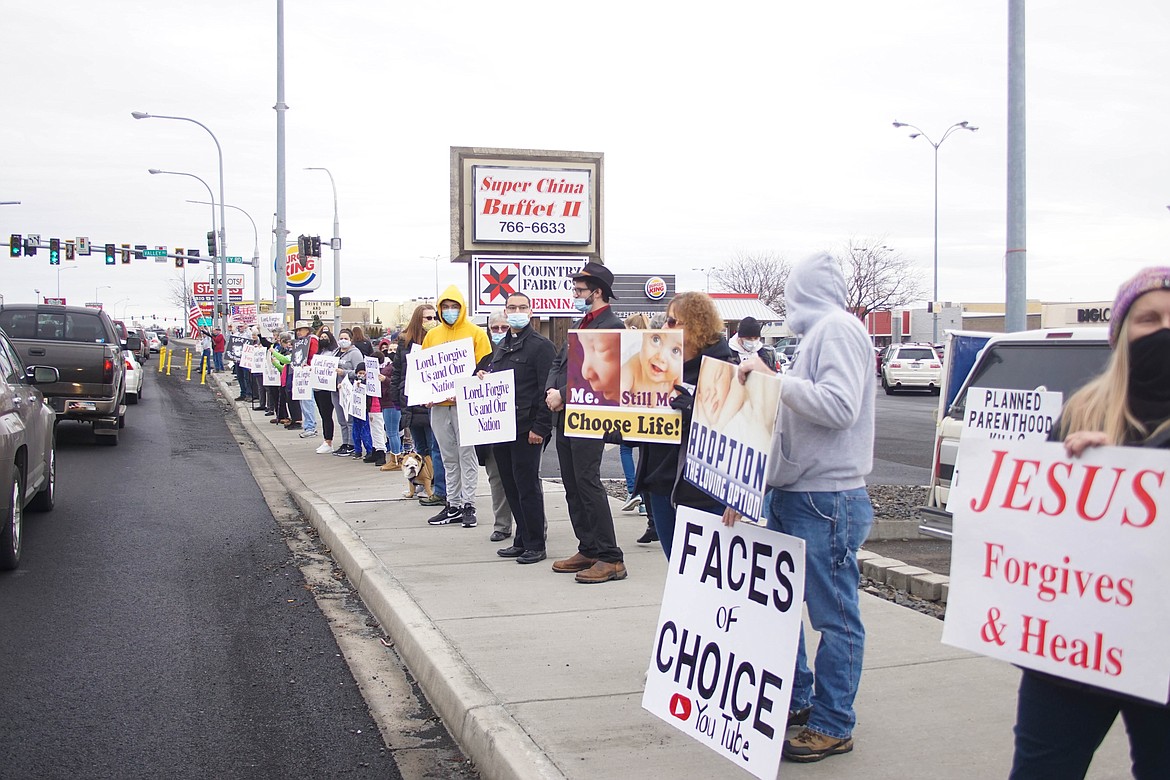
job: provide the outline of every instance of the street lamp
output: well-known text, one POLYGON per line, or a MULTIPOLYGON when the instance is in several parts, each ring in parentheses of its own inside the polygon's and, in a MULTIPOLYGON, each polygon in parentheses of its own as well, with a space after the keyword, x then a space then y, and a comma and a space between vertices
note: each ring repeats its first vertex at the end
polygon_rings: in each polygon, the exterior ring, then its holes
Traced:
POLYGON ((896 128, 906 127, 918 131, 909 135, 911 139, 922 137, 934 148, 934 238, 933 281, 933 297, 931 306, 932 314, 932 343, 938 343, 938 314, 937 310, 939 297, 938 288, 938 149, 952 133, 958 130, 977 131, 978 127, 970 126, 968 121, 959 122, 947 128, 937 143, 933 141, 916 125, 894 121, 892 125, 896 128))
POLYGON ((435 265, 435 301, 437 306, 439 293, 439 262, 442 255, 437 255, 433 256, 418 256, 422 259, 432 260, 435 265))
POLYGON ((321 167, 307 167, 303 170, 315 170, 324 171, 328 176, 332 187, 334 208, 333 236, 331 240, 331 247, 333 251, 334 270, 334 319, 333 332, 337 333, 340 329, 340 309, 339 305, 340 291, 340 251, 341 241, 339 232, 338 209, 337 192, 333 176, 327 168, 321 167))
POLYGON ((706 283, 705 290, 708 294, 710 291, 710 275, 712 269, 704 268, 693 268, 690 270, 697 272, 704 273, 706 276, 706 283))
POLYGON ((59 264, 56 268, 57 272, 57 297, 61 298, 60 281, 60 274, 62 270, 77 270, 76 266, 63 267, 59 264))
POLYGON ((94 302, 100 303, 99 294, 101 289, 112 289, 111 285, 100 285, 95 288, 94 302))
MULTIPOLYGON (((217 150, 219 166, 220 214, 220 242, 219 251, 222 256, 227 256, 224 198, 223 158, 222 149, 217 138, 207 126, 196 120, 184 117, 159 115, 152 115, 147 112, 131 112, 133 118, 140 119, 157 118, 191 122, 201 127, 210 135, 216 146, 217 150)), ((224 290, 221 285, 219 305, 223 306, 220 313, 222 332, 227 332, 226 325, 226 300, 224 300, 224 290)), ((213 258, 213 276, 215 271, 216 264, 213 258)), ((226 269, 226 262, 222 264, 226 269)))
MULTIPOLYGON (((248 212, 239 207, 229 204, 225 204, 226 208, 231 208, 242 213, 248 218, 252 225, 254 233, 254 254, 252 260, 252 264, 254 271, 255 303, 257 315, 259 314, 260 300, 260 266, 258 246, 258 233, 255 222, 248 212)), ((187 202, 204 205, 212 205, 214 208, 214 203, 210 203, 194 200, 187 200, 187 202)))

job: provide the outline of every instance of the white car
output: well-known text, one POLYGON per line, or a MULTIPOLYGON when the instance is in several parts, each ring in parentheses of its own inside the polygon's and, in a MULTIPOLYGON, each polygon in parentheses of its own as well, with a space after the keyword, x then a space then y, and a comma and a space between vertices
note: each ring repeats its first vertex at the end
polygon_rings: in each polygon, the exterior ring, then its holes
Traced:
POLYGON ((125 362, 126 388, 126 404, 137 404, 141 397, 145 372, 133 352, 123 349, 123 358, 125 362))
POLYGON ((149 347, 150 352, 155 353, 159 352, 161 347, 161 340, 157 332, 148 331, 149 347))
POLYGON ((881 384, 887 394, 893 394, 894 390, 913 389, 926 389, 935 394, 939 392, 942 374, 942 362, 931 344, 901 344, 890 347, 882 365, 881 384))

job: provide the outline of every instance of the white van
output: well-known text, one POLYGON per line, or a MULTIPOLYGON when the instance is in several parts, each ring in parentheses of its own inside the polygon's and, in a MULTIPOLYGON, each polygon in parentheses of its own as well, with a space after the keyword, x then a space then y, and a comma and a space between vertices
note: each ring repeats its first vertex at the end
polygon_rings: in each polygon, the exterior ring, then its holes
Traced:
POLYGON ((995 335, 985 334, 949 333, 946 352, 948 365, 963 353, 963 342, 986 340, 965 376, 944 369, 927 506, 919 508, 919 533, 929 536, 949 539, 951 535, 951 515, 947 508, 950 487, 963 431, 968 387, 1023 390, 1045 389, 1062 393, 1064 400, 1103 370, 1111 355, 1106 327, 1087 327, 1037 330, 995 335), (953 390, 953 383, 960 384, 957 392, 953 390))

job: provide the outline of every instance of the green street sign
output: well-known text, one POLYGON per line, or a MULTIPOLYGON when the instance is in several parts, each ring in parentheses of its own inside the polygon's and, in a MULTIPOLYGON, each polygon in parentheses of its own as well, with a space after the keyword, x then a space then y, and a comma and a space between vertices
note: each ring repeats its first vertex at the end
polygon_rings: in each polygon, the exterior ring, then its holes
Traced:
POLYGON ((240 264, 244 262, 243 258, 240 256, 227 256, 222 259, 227 263, 235 263, 240 264))
POLYGON ((168 251, 164 249, 147 249, 143 251, 144 256, 149 257, 166 257, 168 251))
POLYGON ((213 325, 213 321, 212 318, 206 317, 201 317, 197 319, 197 326, 202 327, 209 327, 213 325))

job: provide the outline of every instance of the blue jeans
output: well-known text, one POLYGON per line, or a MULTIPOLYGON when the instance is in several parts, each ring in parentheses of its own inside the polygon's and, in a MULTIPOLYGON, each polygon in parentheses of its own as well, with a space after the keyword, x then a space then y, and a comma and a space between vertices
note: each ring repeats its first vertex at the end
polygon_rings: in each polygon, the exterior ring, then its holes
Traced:
POLYGON ((224 354, 223 352, 213 352, 214 370, 221 372, 224 370, 224 364, 223 360, 224 354))
POLYGON ((402 453, 402 446, 400 432, 401 410, 397 408, 383 408, 381 412, 383 418, 387 443, 387 451, 396 455, 402 453))
POLYGON ((432 485, 435 495, 446 497, 446 478, 441 456, 429 425, 410 425, 411 435, 415 450, 419 454, 425 456, 429 454, 432 458, 433 476, 433 481, 432 485))
POLYGON ((317 410, 315 399, 313 397, 295 402, 300 404, 304 432, 315 433, 317 428, 316 414, 317 410))
POLYGON ((622 443, 619 447, 619 452, 628 494, 631 498, 634 494, 635 486, 636 470, 633 455, 633 450, 631 446, 622 443))
POLYGON ((663 551, 669 561, 671 549, 676 521, 676 510, 672 503, 670 495, 646 491, 644 498, 650 507, 650 514, 663 551))
POLYGON ((806 544, 805 600, 811 626, 821 634, 815 660, 815 673, 808 668, 803 628, 800 635, 790 710, 813 706, 807 728, 838 740, 851 737, 856 720, 853 705, 861 677, 865 638, 865 631, 861 621, 858 592, 860 575, 856 552, 868 536, 873 520, 873 511, 866 489, 859 488, 840 492, 793 492, 771 489, 766 498, 768 528, 803 539, 806 544))
POLYGON ((1164 706, 1142 703, 1094 689, 1056 681, 1024 669, 1019 688, 1015 734, 1015 752, 1010 778, 1014 780, 1059 780, 1084 777, 1095 753, 1120 712, 1130 739, 1133 777, 1143 780, 1170 777, 1170 709, 1164 706))
POLYGON ((351 423, 352 428, 351 432, 353 443, 355 453, 360 454, 364 452, 367 454, 373 453, 373 446, 370 426, 367 420, 354 417, 351 423))

